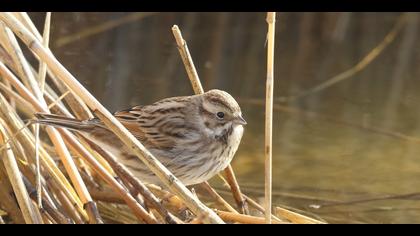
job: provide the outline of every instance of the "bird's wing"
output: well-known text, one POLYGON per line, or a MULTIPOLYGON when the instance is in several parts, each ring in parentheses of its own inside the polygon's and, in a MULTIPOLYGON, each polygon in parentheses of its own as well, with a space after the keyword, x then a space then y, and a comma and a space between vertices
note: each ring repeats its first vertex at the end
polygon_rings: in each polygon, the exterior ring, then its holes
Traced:
POLYGON ((176 139, 182 137, 174 129, 174 127, 181 127, 185 119, 175 118, 170 114, 162 114, 164 113, 155 114, 151 113, 146 107, 137 106, 132 108, 124 110, 114 113, 114 116, 137 138, 142 142, 142 144, 149 148, 164 149, 170 149, 174 147, 177 141, 176 139))

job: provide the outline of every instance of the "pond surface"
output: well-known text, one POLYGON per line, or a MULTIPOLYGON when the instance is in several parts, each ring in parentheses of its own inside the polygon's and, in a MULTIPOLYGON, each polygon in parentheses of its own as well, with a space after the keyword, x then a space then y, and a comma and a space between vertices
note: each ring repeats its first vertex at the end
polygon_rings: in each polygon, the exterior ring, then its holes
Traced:
MULTIPOLYGON (((288 206, 313 213, 331 223, 420 223, 420 202, 412 196, 355 203, 351 201, 420 192, 420 84, 418 14, 409 14, 401 21, 402 13, 279 13, 277 18, 275 64, 275 95, 273 167, 274 205, 288 206), (352 68, 361 61, 357 68, 347 72, 349 76, 329 87, 301 96, 295 97, 352 68), (365 58, 377 45, 373 57, 365 58)), ((173 24, 178 24, 187 42, 205 90, 217 88, 227 91, 237 98, 248 124, 239 150, 232 164, 244 192, 256 197, 262 197, 264 192, 264 111, 266 60, 265 40, 267 27, 264 13, 52 13, 51 49, 63 64, 104 104, 113 112, 138 104, 147 104, 166 97, 193 94, 170 29, 173 24)), ((30 14, 42 27, 43 13, 30 14)))

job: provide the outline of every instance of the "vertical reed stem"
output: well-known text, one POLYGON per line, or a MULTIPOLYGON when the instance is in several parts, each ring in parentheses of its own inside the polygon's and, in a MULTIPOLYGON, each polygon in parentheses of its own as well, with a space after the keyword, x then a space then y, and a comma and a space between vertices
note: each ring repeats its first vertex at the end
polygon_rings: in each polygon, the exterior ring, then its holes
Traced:
POLYGON ((187 71, 188 76, 192 85, 195 94, 203 94, 204 92, 203 88, 200 81, 198 74, 195 67, 189 51, 185 40, 183 39, 180 31, 177 25, 174 25, 172 28, 173 33, 177 43, 180 54, 187 71))
MULTIPOLYGON (((43 33, 42 45, 46 48, 48 48, 49 44, 50 29, 51 21, 51 12, 47 12, 46 15, 43 33)), ((43 93, 45 89, 45 82, 47 70, 47 66, 45 62, 41 61, 40 60, 39 75, 39 81, 42 94, 43 93)))
MULTIPOLYGON (((37 199, 38 207, 42 209, 42 200, 41 181, 39 153, 39 124, 35 124, 35 149, 36 171, 36 181, 37 199)), ((50 28, 51 12, 47 12, 45 22, 44 28, 43 41, 42 42, 44 47, 48 47, 50 28)), ((45 80, 47 68, 45 63, 41 61, 40 63, 39 70, 39 75, 38 79, 40 84, 41 95, 42 94, 44 93, 45 85, 45 80)))
POLYGON ((265 126, 265 217, 266 223, 271 224, 272 192, 272 138, 273 104, 274 66, 274 47, 275 25, 275 12, 268 12, 266 20, 268 24, 268 31, 267 38, 268 42, 267 53, 267 69, 266 92, 266 103, 265 126))
POLYGON ((206 190, 215 200, 221 204, 228 210, 231 212, 238 213, 239 215, 239 212, 238 212, 225 200, 213 189, 207 181, 204 181, 200 186, 206 190))

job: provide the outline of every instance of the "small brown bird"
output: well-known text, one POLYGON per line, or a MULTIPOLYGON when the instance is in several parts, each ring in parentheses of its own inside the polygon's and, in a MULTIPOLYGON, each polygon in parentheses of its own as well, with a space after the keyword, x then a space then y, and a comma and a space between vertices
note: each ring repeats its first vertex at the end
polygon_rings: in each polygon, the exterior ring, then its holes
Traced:
MULTIPOLYGON (((203 94, 188 96, 167 98, 146 106, 136 106, 132 108, 114 113, 115 117, 165 166, 186 185, 198 184, 209 179, 228 166, 237 150, 243 134, 243 127, 246 123, 242 116, 241 110, 238 104, 232 96, 226 92, 219 90, 211 90, 203 94)), ((99 119, 79 120, 56 115, 36 113, 38 123, 66 128, 77 131, 111 153, 140 179, 147 183, 160 184, 160 180, 134 155, 124 145, 99 119)))

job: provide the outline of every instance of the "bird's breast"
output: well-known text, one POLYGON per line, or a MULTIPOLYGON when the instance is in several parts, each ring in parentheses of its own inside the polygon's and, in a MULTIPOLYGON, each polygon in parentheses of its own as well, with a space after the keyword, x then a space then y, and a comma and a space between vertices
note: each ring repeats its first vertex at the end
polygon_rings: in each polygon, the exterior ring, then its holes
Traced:
POLYGON ((242 125, 236 125, 238 126, 234 127, 232 132, 228 139, 228 146, 232 147, 231 148, 231 150, 229 150, 228 155, 230 159, 234 157, 233 156, 237 150, 240 143, 243 135, 244 129, 242 125))

